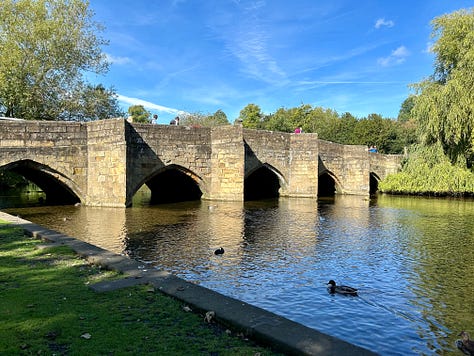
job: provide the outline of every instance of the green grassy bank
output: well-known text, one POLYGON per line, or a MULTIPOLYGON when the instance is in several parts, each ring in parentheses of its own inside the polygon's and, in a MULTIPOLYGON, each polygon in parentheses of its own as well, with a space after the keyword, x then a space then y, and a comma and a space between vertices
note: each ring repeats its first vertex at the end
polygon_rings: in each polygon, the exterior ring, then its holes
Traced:
POLYGON ((0 354, 49 355, 139 355, 147 354, 166 355, 271 355, 272 352, 215 325, 204 322, 203 316, 185 310, 180 302, 154 291, 148 286, 140 286, 102 293, 93 292, 87 285, 107 279, 120 277, 114 272, 106 271, 88 264, 67 247, 36 248, 42 242, 25 236, 21 229, 0 222, 0 354))

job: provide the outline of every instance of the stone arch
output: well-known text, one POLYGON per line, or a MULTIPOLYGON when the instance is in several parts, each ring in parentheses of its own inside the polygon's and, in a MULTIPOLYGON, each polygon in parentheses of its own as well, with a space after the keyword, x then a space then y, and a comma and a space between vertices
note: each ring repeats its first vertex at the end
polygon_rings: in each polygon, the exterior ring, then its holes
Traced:
POLYGON ((342 186, 338 178, 330 171, 327 170, 319 174, 318 181, 318 197, 331 196, 342 193, 342 186))
POLYGON ((150 203, 154 204, 175 202, 199 200, 205 191, 204 182, 198 175, 186 168, 179 165, 172 164, 167 166, 159 168, 143 179, 131 192, 128 205, 131 205, 131 200, 134 194, 145 184, 151 190, 151 198, 150 203))
POLYGON ((380 178, 376 173, 372 172, 370 172, 369 185, 369 192, 371 195, 376 193, 378 190, 378 185, 381 179, 380 178))
POLYGON ((1 167, 2 170, 8 170, 18 174, 37 185, 46 195, 46 204, 51 205, 63 205, 74 204, 83 201, 82 195, 79 188, 76 185, 68 176, 48 166, 29 159, 25 159, 9 163, 1 167))
POLYGON ((247 173, 244 179, 244 200, 255 200, 280 197, 280 190, 286 189, 287 184, 281 172, 274 167, 267 163, 263 163, 247 173))

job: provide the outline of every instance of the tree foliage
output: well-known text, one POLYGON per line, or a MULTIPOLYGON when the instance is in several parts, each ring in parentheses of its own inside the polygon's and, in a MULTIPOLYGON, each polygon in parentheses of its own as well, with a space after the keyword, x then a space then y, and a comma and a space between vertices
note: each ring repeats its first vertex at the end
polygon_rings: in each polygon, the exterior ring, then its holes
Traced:
POLYGON ((449 195, 461 196, 474 194, 474 174, 466 168, 452 165, 449 159, 444 153, 443 148, 439 142, 429 146, 423 145, 415 145, 410 153, 409 158, 405 163, 403 170, 399 173, 389 176, 378 184, 378 188, 383 192, 417 195, 421 194, 442 196, 449 195))
POLYGON ((410 95, 407 99, 405 99, 401 106, 397 119, 398 121, 402 122, 406 122, 411 120, 412 118, 412 110, 414 106, 415 102, 415 97, 414 95, 410 95))
POLYGON ((88 9, 89 1, 75 0, 0 0, 0 114, 10 117, 53 120, 64 119, 93 119, 114 116, 119 112, 113 89, 107 90, 87 84, 84 79, 85 71, 101 74, 108 70, 108 64, 100 48, 108 42, 97 35, 103 28, 92 20, 93 13, 88 9), (104 112, 104 109, 110 109, 112 113, 104 112), (84 103, 87 107, 80 106, 84 103))
POLYGON ((287 132, 294 132, 295 128, 300 127, 307 133, 317 133, 320 139, 344 144, 377 145, 381 153, 402 153, 405 147, 410 145, 416 141, 415 128, 413 121, 404 122, 382 117, 377 114, 371 114, 364 118, 359 119, 347 112, 341 115, 333 110, 304 104, 294 108, 280 108, 274 113, 266 115, 261 112, 260 107, 254 104, 248 104, 240 113, 239 119, 242 120, 243 127, 248 128, 287 132))
POLYGON ((143 105, 133 105, 128 108, 128 113, 131 118, 133 122, 140 123, 151 123, 151 113, 145 109, 143 105))
POLYGON ((238 120, 242 122, 243 127, 247 128, 256 129, 261 128, 261 123, 263 119, 264 115, 261 110, 261 108, 257 105, 252 103, 248 105, 240 111, 239 115, 238 120))
POLYGON ((124 112, 120 107, 115 92, 112 88, 108 89, 104 88, 101 84, 95 86, 90 84, 80 85, 73 88, 73 94, 70 99, 64 102, 63 111, 59 113, 57 119, 61 120, 76 121, 81 121, 98 120, 111 118, 124 117, 124 112))
POLYGON ((182 120, 183 125, 203 127, 213 127, 225 125, 229 125, 230 124, 225 113, 220 109, 213 114, 207 114, 207 115, 199 113, 194 113, 184 116, 182 120))
POLYGON ((472 165, 473 157, 474 129, 474 9, 469 10, 462 10, 435 18, 432 22, 433 28, 432 37, 437 40, 431 50, 435 55, 434 72, 432 76, 413 86, 417 93, 412 113, 418 124, 420 137, 423 144, 430 145, 436 143, 440 143, 444 151, 454 164, 472 165))

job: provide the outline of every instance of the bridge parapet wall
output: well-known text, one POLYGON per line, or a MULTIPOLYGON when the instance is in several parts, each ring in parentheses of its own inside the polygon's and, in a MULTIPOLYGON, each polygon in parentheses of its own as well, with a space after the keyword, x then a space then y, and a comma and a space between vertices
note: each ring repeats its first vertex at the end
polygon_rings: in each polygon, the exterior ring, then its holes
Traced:
POLYGON ((87 138, 86 125, 82 123, 72 122, 38 121, 0 121, 0 130, 2 133, 2 138, 0 141, 0 147, 57 147, 74 145, 75 146, 83 146, 87 144, 87 138))

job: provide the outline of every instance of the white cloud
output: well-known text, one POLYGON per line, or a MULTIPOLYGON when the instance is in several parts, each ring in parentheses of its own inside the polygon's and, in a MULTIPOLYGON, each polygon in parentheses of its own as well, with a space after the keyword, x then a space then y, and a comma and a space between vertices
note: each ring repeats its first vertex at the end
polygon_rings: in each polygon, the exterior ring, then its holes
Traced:
POLYGON ((141 105, 145 108, 154 110, 171 114, 178 115, 184 115, 188 114, 187 112, 180 110, 163 106, 146 101, 141 99, 129 97, 122 95, 118 94, 117 99, 121 102, 131 105, 141 105))
POLYGON ((287 80, 287 76, 284 70, 280 66, 275 56, 274 39, 275 34, 268 22, 261 19, 264 18, 266 1, 260 1, 242 2, 235 2, 237 12, 226 14, 226 22, 213 20, 210 25, 218 39, 222 41, 226 52, 237 59, 240 64, 239 70, 250 78, 262 81, 273 85, 277 85, 287 80))
POLYGON ((114 56, 110 54, 106 53, 106 58, 109 63, 111 63, 121 65, 132 63, 132 60, 128 57, 122 57, 114 56))
POLYGON ((380 65, 384 67, 395 65, 398 65, 404 62, 405 62, 406 58, 410 55, 410 53, 405 46, 401 46, 396 49, 392 51, 390 55, 386 57, 379 58, 377 62, 380 65))
POLYGON ((377 29, 382 28, 380 27, 385 26, 389 28, 393 27, 396 24, 391 20, 385 20, 384 18, 380 18, 376 20, 375 27, 377 29))

